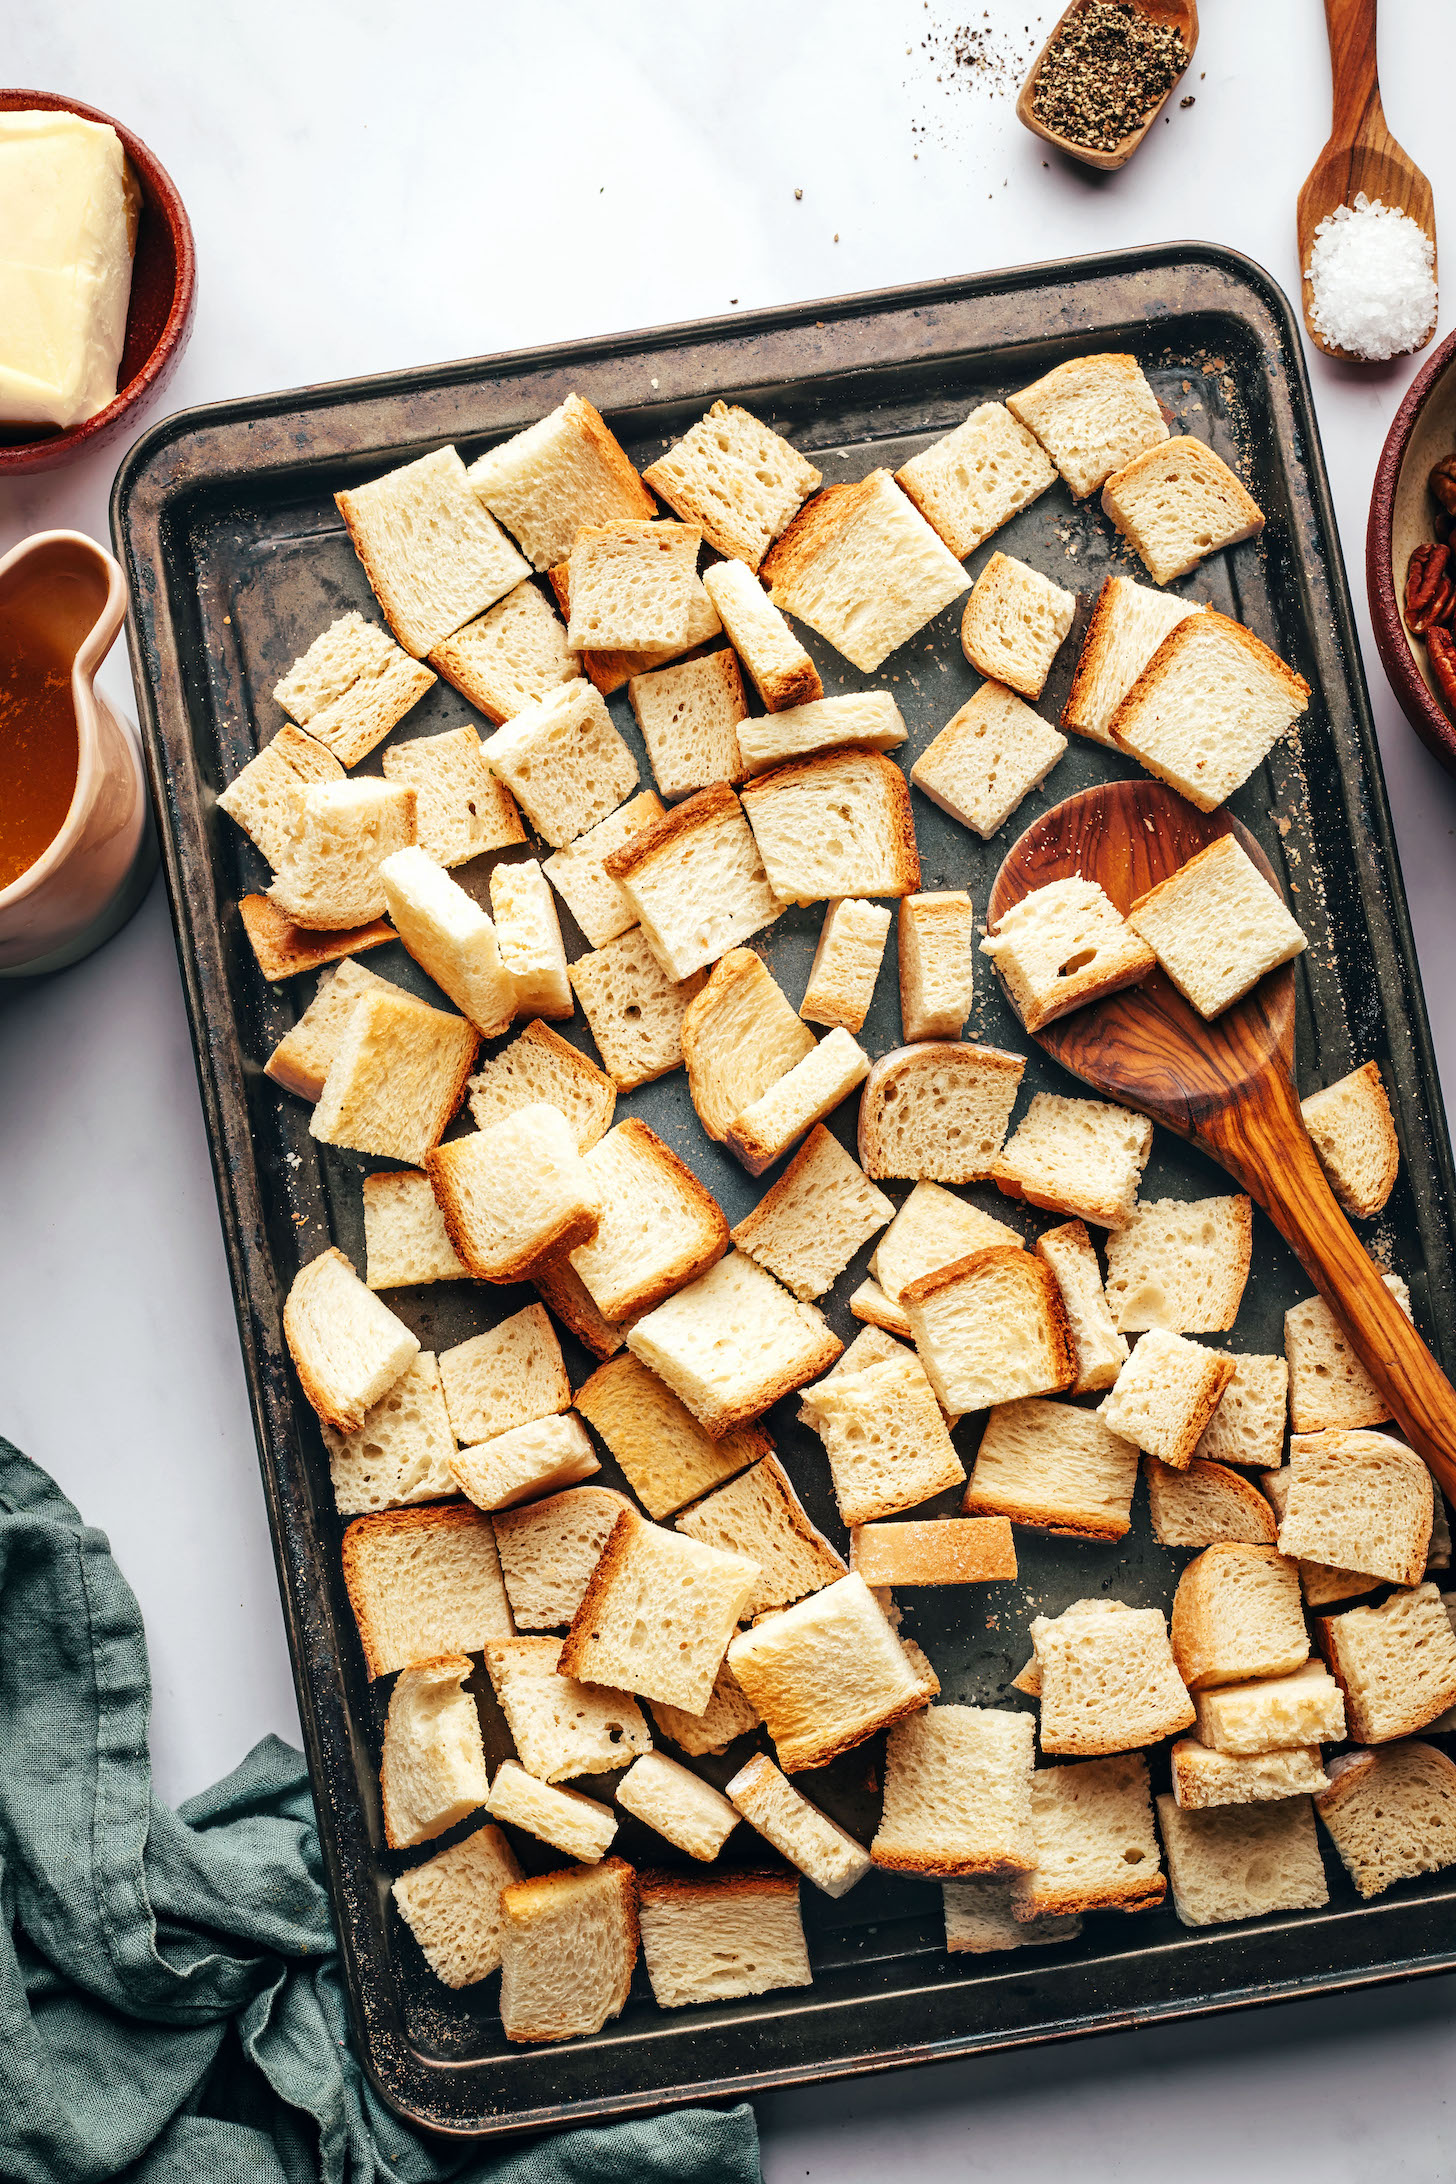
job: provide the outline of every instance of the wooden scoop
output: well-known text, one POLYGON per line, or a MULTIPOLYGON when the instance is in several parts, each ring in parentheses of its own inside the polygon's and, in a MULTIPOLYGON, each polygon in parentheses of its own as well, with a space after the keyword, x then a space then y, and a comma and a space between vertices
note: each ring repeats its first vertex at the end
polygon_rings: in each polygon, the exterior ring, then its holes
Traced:
MULTIPOLYGON (((1037 56, 1022 87, 1016 108, 1017 116, 1027 128, 1071 158, 1106 171, 1118 170, 1132 157, 1161 111, 1176 82, 1138 127, 1128 133, 1109 151, 1095 149, 1053 130, 1036 117, 1032 103, 1038 77, 1049 50, 1066 20, 1077 11, 1083 0, 1074 0, 1058 18, 1050 37, 1037 56)), ((1136 12, 1154 22, 1180 30, 1191 62, 1199 34, 1197 0, 1131 0, 1136 12)))
MULTIPOLYGON (((1382 1279, 1334 1198, 1303 1122, 1293 1079, 1294 972, 1288 965, 1266 975, 1249 996, 1207 1023, 1158 969, 1136 986, 1056 1020, 1034 1035, 1050 1055, 1102 1096, 1143 1113, 1212 1155, 1268 1214, 1332 1309, 1397 1424, 1449 1494, 1456 1494, 1456 1394, 1382 1279)), ((1278 881, 1251 833, 1225 813, 1202 814, 1157 782, 1114 782, 1069 798, 1034 823, 1011 848, 992 887, 986 919, 992 931, 1005 911, 1036 887, 1078 875, 1097 882, 1121 911, 1222 834, 1232 834, 1277 891, 1278 881)))
MULTIPOLYGON (((1431 185, 1387 129, 1378 82, 1376 39, 1376 0, 1324 0, 1332 67, 1332 124, 1330 137, 1304 184, 1297 202, 1297 228, 1305 323, 1311 338, 1331 356, 1361 362, 1320 335, 1312 322, 1312 293, 1308 269, 1317 226, 1341 205, 1352 204, 1359 193, 1407 213, 1436 245, 1431 185)), ((1434 315, 1430 326, 1408 354, 1423 348, 1435 333, 1434 315)))

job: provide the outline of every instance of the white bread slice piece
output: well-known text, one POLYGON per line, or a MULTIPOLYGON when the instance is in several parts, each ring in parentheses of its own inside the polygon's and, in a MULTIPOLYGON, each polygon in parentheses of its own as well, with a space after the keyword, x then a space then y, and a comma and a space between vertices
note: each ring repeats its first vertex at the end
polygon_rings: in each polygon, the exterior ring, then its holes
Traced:
POLYGON ((555 1253, 533 1267, 532 1284, 546 1305, 588 1351, 601 1361, 612 1357, 621 1349, 625 1340, 625 1326, 604 1319, 570 1262, 569 1254, 555 1253))
POLYGON ((1043 1753, 1091 1757, 1149 1745, 1193 1725, 1196 1710, 1179 1674, 1169 1642, 1166 1619, 1160 1608, 1141 1608, 1114 1615, 1059 1618, 1047 1624, 1034 1642, 1041 1683, 1040 1743, 1043 1753))
POLYGON ((714 1441, 677 1397, 635 1356, 612 1357, 577 1391, 577 1407, 603 1441, 652 1519, 663 1520, 772 1451, 772 1442, 762 1429, 748 1424, 714 1441))
POLYGON ((639 1321, 628 1333, 628 1349, 678 1396, 716 1442, 828 1368, 843 1348, 816 1307, 797 1301, 748 1255, 732 1251, 704 1274, 639 1321))
POLYGON ((337 757, 318 741, 287 722, 217 797, 217 805, 248 835, 273 868, 280 866, 293 838, 295 792, 312 783, 344 780, 344 769, 337 757))
POLYGON ((322 1421, 341 1433, 357 1432, 368 1415, 410 1366, 422 1346, 401 1321, 361 1282, 344 1253, 331 1247, 300 1268, 290 1288, 283 1315, 284 1333, 303 1394, 322 1421))
POLYGON ((1020 1248, 1021 1238, 1013 1229, 936 1183, 916 1183, 878 1244, 870 1269, 887 1301, 897 1305, 907 1287, 923 1275, 980 1250, 996 1247, 1020 1248))
POLYGON ((321 972, 313 1000, 268 1057, 264 1072, 275 1081, 305 1100, 317 1101, 344 1030, 358 999, 371 990, 398 991, 365 967, 347 959, 336 967, 327 967, 321 972))
POLYGON ((822 682, 812 660, 777 607, 769 599, 744 563, 730 558, 705 570, 702 581, 727 635, 769 714, 814 702, 823 696, 822 682))
POLYGON ((722 957, 682 1017, 681 1048, 694 1107, 708 1135, 721 1142, 737 1117, 814 1050, 816 1041, 755 953, 735 948, 722 957))
POLYGON ((1368 1900, 1402 1879, 1445 1869, 1456 1862, 1456 1768, 1448 1756, 1424 1742, 1400 1742, 1377 1750, 1342 1754, 1331 1763, 1329 1783, 1315 1799, 1315 1808, 1361 1896, 1368 1900))
POLYGON ((574 1014, 574 1002, 559 922, 552 894, 536 859, 497 864, 490 874, 490 895, 502 967, 514 993, 515 1014, 564 1019, 574 1014))
POLYGON ((940 1687, 923 1655, 908 1653, 862 1578, 852 1573, 736 1636, 728 1650, 729 1667, 766 1724, 784 1773, 819 1767, 929 1703, 940 1687))
POLYGON ((755 1753, 725 1786, 725 1795, 752 1827, 826 1895, 838 1899, 870 1872, 872 1860, 861 1844, 795 1789, 765 1753, 755 1753))
POLYGON ((561 684, 577 679, 583 673, 579 656, 567 649, 565 627, 542 591, 526 579, 484 613, 432 648, 428 663, 488 719, 499 725, 561 684))
POLYGON ((963 889, 912 895, 901 900, 897 920, 898 966, 903 1035, 906 1042, 959 1039, 972 1004, 975 939, 974 917, 970 897, 963 889))
MULTIPOLYGON (((1240 1543, 1218 1543, 1207 1548, 1185 1568, 1176 1590, 1171 1620, 1172 1647, 1183 1679, 1191 1692, 1263 1677, 1290 1677, 1310 1656, 1296 1566, 1271 1547, 1240 1543)), ((1207 1741, 1216 1742, 1199 1723, 1207 1741)))
POLYGON ((1432 1528, 1433 1492, 1430 1474, 1421 1458, 1401 1442, 1385 1434, 1356 1430, 1335 1430, 1292 1437, 1286 1500, 1277 1532, 1281 1554, 1372 1575, 1405 1587, 1419 1584, 1425 1572, 1432 1528))
POLYGON ((492 1520, 504 1586, 517 1629, 523 1632, 547 1630, 571 1623, 593 1568, 620 1513, 630 1505, 625 1496, 609 1488, 589 1485, 569 1488, 544 1500, 497 1512, 492 1520))
POLYGON ((619 1090, 631 1090, 666 1075, 683 1063, 682 1025, 686 1009, 702 990, 704 974, 697 972, 675 982, 663 968, 646 935, 635 928, 569 965, 569 976, 608 1074, 619 1090))
POLYGON ((1184 1471, 1234 1371, 1233 1359, 1164 1329, 1154 1329, 1140 1336, 1112 1389, 1097 1408, 1108 1427, 1172 1468, 1184 1471))
POLYGON ((733 788, 722 782, 698 794, 638 832, 604 860, 604 871, 622 889, 665 973, 676 982, 689 977, 776 919, 783 907, 768 882, 755 840, 733 788))
POLYGON ((494 1037, 506 1029, 516 1012, 516 986, 503 964, 494 925, 479 904, 421 849, 414 845, 386 857, 380 869, 389 913, 409 953, 484 1037, 494 1037))
POLYGON ((848 898, 829 902, 799 1012, 803 1019, 829 1027, 840 1026, 854 1034, 861 1030, 872 1002, 892 915, 879 905, 848 898))
POLYGON ((1033 1398, 1000 1404, 991 1410, 962 1507, 965 1516, 1003 1515, 1015 1524, 1040 1527, 1059 1534, 1109 1540, 1121 1539, 1129 1531, 1131 1502, 1137 1476, 1138 1453, 1134 1445, 1114 1433, 1096 1413, 1072 1405, 1033 1398))
POLYGON ((859 1166, 823 1125, 818 1123, 763 1199, 731 1232, 733 1243, 763 1266, 803 1302, 824 1295, 861 1247, 895 1216, 891 1202, 868 1182, 859 1166))
POLYGON ((677 1519, 677 1529, 696 1539, 752 1559, 759 1565, 759 1576, 744 1614, 747 1621, 797 1600, 844 1575, 847 1566, 825 1537, 811 1524, 783 1468, 770 1453, 736 1479, 715 1490, 677 1519))
POLYGON ((1159 1795, 1157 1806, 1176 1914, 1184 1926, 1199 1927, 1270 1915, 1276 1912, 1320 1908, 1329 1901, 1310 1800, 1304 1796, 1205 1811, 1184 1811, 1170 1795, 1159 1795))
POLYGON ((822 473, 777 433, 745 409, 718 401, 689 431, 643 473, 644 481, 685 521, 698 526, 709 545, 755 572, 774 540, 783 532, 807 496, 821 485, 822 473))
POLYGON ((390 1888, 396 1904, 432 1970, 445 1986, 457 1990, 477 1983, 501 1966, 501 1890, 521 1879, 521 1869, 505 1837, 498 1828, 487 1823, 471 1835, 397 1877, 390 1888))
POLYGON ((476 1124, 482 1130, 527 1106, 545 1104, 558 1108, 571 1126, 580 1152, 584 1154, 603 1137, 611 1124, 617 1094, 610 1078, 549 1026, 540 1020, 531 1022, 513 1042, 492 1056, 469 1082, 469 1105, 476 1124))
POLYGON ((1108 1236, 1106 1295, 1118 1328, 1126 1332, 1160 1329, 1182 1334, 1226 1331, 1234 1325, 1248 1276, 1252 1241, 1252 1211, 1249 1199, 1243 1194, 1192 1200, 1148 1200, 1137 1205, 1130 1219, 1108 1236))
POLYGON ((638 1950, 637 1885, 633 1868, 611 1857, 595 1865, 578 1866, 523 1881, 503 1890, 500 1898, 502 1969, 500 2002, 502 2031, 514 2043, 591 2037, 620 2013, 627 1999, 638 1950))
POLYGON ((535 1778, 515 1762, 507 1760, 499 1767, 485 1806, 493 1817, 523 1830, 583 1863, 594 1863, 604 1857, 617 1833, 617 1820, 609 1807, 577 1791, 556 1787, 535 1778))
POLYGON ((1030 792, 1041 784, 1066 751, 1067 740, 1003 683, 987 680, 934 738, 910 768, 910 780, 941 809, 986 840, 991 839, 1030 792))
POLYGON ((1303 1746, 1342 1741, 1347 1736, 1344 1694, 1321 1660, 1312 1659, 1288 1675, 1267 1677, 1247 1684, 1219 1687, 1195 1693, 1198 1738, 1212 1750, 1237 1757, 1251 1757, 1303 1746))
POLYGON ((1152 1146, 1152 1124, 1146 1117, 1111 1103, 1039 1092, 992 1168, 992 1179, 1006 1195, 1107 1228, 1122 1227, 1134 1215, 1138 1186, 1152 1146))
POLYGON ((1140 1752, 1036 1770, 1032 1783, 1031 1816, 1037 1867, 1012 1881, 1012 1915, 1022 1923, 1073 1915, 1092 1910, 1138 1911, 1156 1907, 1167 1894, 1151 1803, 1147 1762, 1140 1752))
POLYGON ((1424 1729, 1456 1701, 1456 1637, 1437 1586, 1425 1582, 1413 1589, 1394 1592, 1378 1606, 1359 1606, 1336 1615, 1316 1617, 1316 1633, 1321 1650, 1344 1695, 1349 1736, 1363 1744, 1383 1744, 1424 1729))
POLYGON ((992 1515, 859 1525, 851 1531, 851 1565, 873 1587, 986 1583, 1017 1576, 1016 1548, 1008 1519, 992 1515))
POLYGON ((1264 1469, 1277 1469, 1282 1459, 1289 1371, 1283 1357, 1245 1354, 1235 1357, 1235 1376, 1225 1390, 1194 1454, 1199 1460, 1264 1469))
POLYGON ((383 1737, 380 1777, 385 1841, 391 1849, 408 1848, 439 1836, 485 1804, 490 1785, 474 1698, 462 1688, 471 1671, 470 1658, 459 1652, 403 1669, 391 1694, 383 1737))
POLYGON ((439 1369, 454 1438, 468 1446, 484 1442, 515 1427, 567 1410, 572 1399, 559 1345, 549 1317, 540 1304, 533 1304, 499 1322, 496 1326, 439 1354, 439 1369))
POLYGON ((1140 452, 1161 446, 1168 438, 1169 429, 1160 406, 1135 357, 1121 353, 1101 353, 1067 360, 1006 400, 1012 416, 1038 437, 1077 499, 1084 499, 1140 452))
POLYGON ((417 845, 440 866, 455 867, 487 852, 525 841, 525 833, 511 793, 487 766, 477 731, 467 724, 457 729, 388 746, 381 757, 385 780, 413 787, 416 793, 417 845))
POLYGON ((1384 1209, 1398 1176, 1400 1152, 1390 1106, 1378 1065, 1372 1061, 1301 1102, 1301 1111, 1318 1155, 1342 1208, 1356 1218, 1370 1218, 1384 1209))
POLYGON ((345 768, 353 766, 380 743, 433 684, 436 675, 393 642, 383 630, 351 610, 325 630, 274 689, 274 698, 314 739, 328 747, 345 768))
POLYGON ((1153 948, 1162 969, 1205 1019, 1211 1020, 1249 993, 1267 973, 1305 950, 1307 938, 1282 901, 1232 835, 1221 836, 1131 906, 1128 921, 1153 948))
POLYGON ((1013 1688, 1039 1701, 1042 1692, 1041 1665, 1036 1649, 1045 1632, 1051 1627, 1053 1620, 1070 1621, 1078 1617, 1111 1614, 1124 1615, 1136 1612, 1124 1601, 1100 1597, 1073 1601, 1056 1620, 1043 1614, 1035 1616, 1028 1627, 1033 1647, 1032 1658, 1010 1684, 1013 1688))
POLYGON ((1070 692, 1061 715, 1060 726, 1115 749, 1110 721, 1168 633, 1190 615, 1203 611, 1201 604, 1151 589, 1116 574, 1104 580, 1085 633, 1070 692))
POLYGON ((699 1715, 655 1702, 650 1709, 660 1735, 678 1744, 690 1757, 720 1756, 732 1743, 758 1727, 761 1719, 738 1685, 725 1661, 719 1670, 708 1705, 699 1715))
POLYGON ((916 1280, 903 1291, 900 1301, 909 1318, 916 1347, 941 1406, 948 1412, 962 1412, 1069 1389, 1077 1371, 1056 1278, 1042 1260, 1019 1248, 993 1247, 965 1257, 916 1280))
POLYGON ((1239 1757, 1214 1750, 1195 1739, 1181 1739, 1172 1746, 1170 1764, 1174 1800, 1181 1810, 1199 1810, 1277 1801, 1317 1793, 1330 1785, 1316 1744, 1239 1757))
POLYGON ((882 1814, 869 1852, 875 1866, 925 1877, 1004 1876, 1031 1871, 1036 1857, 1031 1824, 1031 1797, 1036 1727, 1029 1715, 963 1705, 932 1705, 891 1727, 887 1741, 882 1814))
POLYGON ((865 1524, 915 1506, 965 1481, 964 1467, 954 1448, 926 1371, 915 1355, 904 1351, 858 1372, 834 1375, 816 1387, 811 1423, 825 1445, 841 1520, 848 1526, 865 1524))
MULTIPOLYGON (((585 673, 603 698, 624 687, 634 676, 660 667, 722 634, 722 625, 699 576, 693 575, 689 583, 687 628, 681 641, 667 646, 635 650, 592 648, 577 653, 585 673)), ((570 561, 562 561, 547 573, 560 610, 569 618, 571 609, 570 561)))
POLYGON ((651 1737, 641 1710, 626 1692, 581 1684, 560 1668, 561 1639, 546 1637, 490 1640, 481 1648, 486 1670, 524 1770, 542 1782, 557 1783, 584 1774, 600 1774, 623 1769, 651 1747, 651 1737))
POLYGON ((597 950, 636 924, 636 913, 619 887, 605 872, 605 859, 641 829, 664 816, 664 806, 650 789, 629 800, 566 847, 555 851, 544 863, 544 872, 565 902, 586 940, 597 950))
POLYGON ((1066 1014, 1139 982, 1156 964, 1152 949, 1136 934, 1097 884, 1077 875, 1036 888, 1000 916, 996 929, 981 942, 981 951, 991 957, 1025 1029, 1033 1033, 1066 1014))
POLYGON ((837 1027, 785 1075, 736 1116, 726 1132, 726 1144, 752 1176, 759 1176, 816 1123, 822 1122, 870 1073, 869 1058, 847 1030, 837 1027))
POLYGON ((745 770, 737 732, 747 713, 739 665, 731 649, 723 648, 628 680, 628 694, 662 796, 674 799, 714 785, 741 781, 745 770))
POLYGON ((376 1172, 363 1179, 362 1188, 366 1257, 366 1285, 376 1290, 467 1278, 468 1272, 451 1243, 427 1176, 417 1170, 376 1172))
POLYGON ((567 643, 571 650, 669 651, 687 643, 691 595, 695 587, 702 532, 695 526, 663 520, 619 518, 578 530, 568 558, 569 612, 567 643))
POLYGON ((1223 1541, 1240 1541, 1251 1544, 1275 1545, 1277 1530, 1267 1499, 1252 1482, 1225 1466, 1196 1459, 1181 1471, 1150 1455, 1143 1462, 1153 1534, 1163 1546, 1202 1548, 1223 1541))
POLYGON ((745 784, 741 800, 754 832, 770 886, 778 897, 795 902, 913 894, 920 885, 920 867, 909 791, 900 769, 880 752, 852 747, 781 765, 745 784))
POLYGON ((419 1166, 438 1141, 461 1102, 479 1044, 478 1032, 465 1018, 435 1009, 397 988, 382 984, 361 994, 341 1032, 309 1125, 315 1139, 419 1166))
POLYGON ((600 695, 589 682, 577 681, 559 686, 514 715, 481 746, 488 764, 509 786, 537 833, 556 848, 565 846, 612 814, 638 783, 637 761, 615 727, 600 695))
POLYGON ((560 1667, 563 1674, 634 1691, 690 1712, 706 1707, 729 1641, 759 1578, 759 1565, 752 1559, 658 1527, 629 1510, 620 1517, 598 1562, 562 1648, 560 1667))
POLYGON ((1025 1065, 1023 1056, 969 1043, 926 1041, 883 1054, 871 1068, 861 1099, 858 1128, 858 1154, 866 1174, 875 1179, 927 1180, 950 1185, 987 1180, 1000 1150, 1025 1065))
MULTIPOLYGON (((1329 1305, 1320 1297, 1313 1297, 1290 1309, 1285 1316, 1285 1349, 1289 1375, 1289 1411, 1291 1428, 1297 1434, 1340 1428, 1356 1430, 1381 1424, 1389 1417, 1389 1404, 1371 1381, 1329 1305)), ((1412 1316, 1409 1288, 1402 1277, 1388 1274, 1382 1277, 1408 1318, 1412 1316)))
POLYGON ((961 424, 910 459, 894 477, 955 556, 962 560, 1055 482, 1058 471, 1033 434, 1000 402, 985 402, 973 409, 961 424))
POLYGON ((1073 625, 1077 597, 1023 562, 999 551, 992 556, 977 579, 965 606, 961 626, 961 645, 968 662, 989 681, 1002 684, 1027 699, 1039 698, 1056 655, 1073 625))
POLYGON ((399 643, 417 660, 504 595, 529 573, 528 566, 472 491, 461 459, 453 446, 440 448, 363 486, 335 494, 335 501, 371 586, 399 643))
POLYGON ((556 1107, 539 1104, 523 1107, 490 1126, 436 1148, 425 1156, 424 1164, 456 1250, 475 1278, 504 1284, 526 1279, 539 1259, 587 1241, 596 1233, 601 1213, 600 1195, 580 1154, 572 1126, 556 1107))
POLYGON ((601 415, 589 401, 574 392, 546 416, 487 451, 471 465, 467 474, 471 488, 514 536, 537 570, 545 570, 568 553, 580 527, 619 518, 649 518, 654 512, 653 499, 601 415))
POLYGON ((1136 549, 1157 584, 1166 584, 1194 569, 1206 556, 1261 534, 1265 520, 1262 511, 1227 464, 1207 444, 1191 436, 1181 436, 1162 446, 1150 447, 1107 477, 1100 500, 1104 512, 1136 549))
MULTIPOLYGON (((824 1379, 802 1390, 798 1416, 801 1423, 813 1427, 818 1391, 823 1386, 839 1377, 861 1372, 872 1366, 913 1353, 907 1341, 897 1340, 877 1324, 865 1324, 824 1379)), ((959 1415, 947 1415, 946 1424, 951 1430, 959 1422, 959 1415)))
POLYGON ((459 1488, 479 1509, 490 1511, 504 1509, 529 1498, 552 1494, 598 1472, 601 1465, 579 1420, 568 1413, 517 1426, 485 1442, 460 1448, 449 1461, 459 1488))
POLYGON ((416 833, 416 794, 411 787, 375 779, 357 778, 308 783, 289 792, 289 837, 279 845, 279 858, 268 896, 290 919, 311 929, 350 930, 384 914, 387 904, 380 868, 390 854, 414 844, 416 833))
POLYGON ((891 1302, 873 1279, 865 1279, 848 1299, 851 1315, 863 1323, 866 1331, 881 1331, 910 1340, 911 1334, 909 1317, 898 1304, 891 1302))
POLYGON ((1070 1392, 1079 1395, 1111 1388, 1131 1351, 1125 1337, 1117 1330, 1106 1298, 1099 1263, 1087 1229, 1081 1221, 1073 1221, 1043 1232, 1034 1242, 1034 1251, 1051 1267, 1061 1294, 1075 1356, 1076 1378, 1070 1392))
POLYGON ((1080 1918, 1041 1917, 1020 1924, 1014 1915, 1014 1881, 991 1877, 942 1883, 947 1952, 985 1954, 1025 1947, 1050 1946, 1075 1939, 1081 1932, 1080 1918))
POLYGON ((1203 811, 1213 811, 1261 765, 1280 738, 1307 709, 1309 685, 1247 629, 1210 608, 1175 625, 1115 711, 1109 728, 1113 742, 1203 811))
POLYGON ((655 2000, 662 2009, 717 2002, 813 1983, 800 1915, 797 1880, 776 1871, 738 1872, 699 1882, 668 1871, 642 1874, 641 1911, 643 1951, 655 2000))
POLYGON ((861 482, 828 487, 807 504, 763 560, 762 575, 774 604, 803 620, 864 672, 872 672, 968 587, 965 571, 886 469, 877 469, 861 482))
POLYGON ((448 1463, 456 1448, 435 1353, 422 1351, 368 1414, 355 1433, 341 1434, 329 1425, 322 1426, 337 1509, 346 1517, 451 1496, 457 1490, 448 1463))
POLYGON ((571 1263, 603 1315, 616 1323, 641 1314, 706 1271, 728 1249, 729 1227, 715 1199, 689 1168, 648 1125, 633 1116, 613 1127, 583 1161, 600 1200, 600 1223, 593 1238, 571 1250, 571 1263))
POLYGON ((653 1751, 636 1760, 616 1787, 617 1804, 687 1855, 703 1863, 715 1860, 738 1822, 740 1815, 724 1795, 690 1770, 666 1755, 653 1751))
POLYGON ((746 773, 756 775, 786 762, 850 746, 884 753, 905 743, 909 734, 895 700, 887 690, 846 693, 812 701, 779 712, 744 720, 738 730, 738 744, 746 773))
POLYGON ((371 1679, 451 1655, 477 1651, 486 1641, 514 1635, 491 1524, 470 1506, 453 1503, 446 1506, 388 1511, 359 1517, 346 1528, 342 1548, 343 1574, 371 1679))
POLYGON ((385 919, 372 920, 362 926, 334 931, 306 930, 295 923, 263 893, 243 896, 237 906, 239 919, 262 976, 273 984, 383 945, 397 937, 385 919))

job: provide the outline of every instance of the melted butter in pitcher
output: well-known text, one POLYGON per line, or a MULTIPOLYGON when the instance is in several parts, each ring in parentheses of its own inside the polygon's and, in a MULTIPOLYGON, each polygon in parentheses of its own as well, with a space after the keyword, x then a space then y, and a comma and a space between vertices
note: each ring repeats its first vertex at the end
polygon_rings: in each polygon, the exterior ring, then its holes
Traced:
POLYGON ((9 886, 33 865, 61 830, 75 791, 78 772, 78 734, 70 682, 72 655, 61 642, 36 628, 30 616, 0 611, 0 890, 9 886))

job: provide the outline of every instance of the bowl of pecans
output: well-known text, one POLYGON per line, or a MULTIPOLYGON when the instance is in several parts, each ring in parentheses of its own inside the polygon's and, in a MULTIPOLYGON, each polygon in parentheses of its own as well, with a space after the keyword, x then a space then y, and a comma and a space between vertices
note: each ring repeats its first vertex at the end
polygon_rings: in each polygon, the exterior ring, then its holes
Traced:
POLYGON ((1374 633, 1383 665, 1410 724, 1443 766, 1456 774, 1456 337, 1454 333, 1440 346, 1413 381, 1391 425, 1376 474, 1367 533, 1367 586, 1374 633))

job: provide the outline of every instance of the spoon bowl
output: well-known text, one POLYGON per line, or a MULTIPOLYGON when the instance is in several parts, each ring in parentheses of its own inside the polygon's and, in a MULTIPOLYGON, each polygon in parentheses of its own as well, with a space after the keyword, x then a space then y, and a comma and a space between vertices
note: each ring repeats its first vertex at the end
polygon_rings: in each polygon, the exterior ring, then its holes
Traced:
MULTIPOLYGON (((1083 0, 1073 0, 1058 18, 1051 34, 1034 61, 1021 90, 1016 107, 1017 116, 1027 128, 1067 156, 1089 166, 1106 171, 1119 170, 1135 154, 1187 67, 1141 123, 1122 137, 1110 151, 1087 146, 1052 129, 1038 118, 1032 108, 1037 82, 1049 52, 1068 19, 1077 12, 1083 0)), ((1154 23, 1171 27, 1181 32, 1190 64, 1199 35, 1197 0, 1130 0, 1136 13, 1154 23)))

